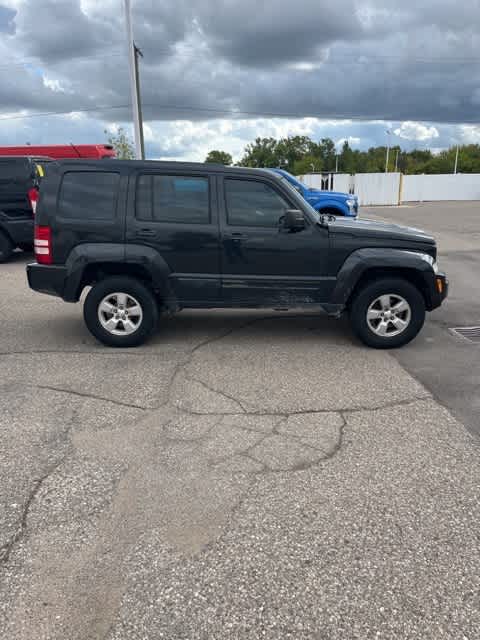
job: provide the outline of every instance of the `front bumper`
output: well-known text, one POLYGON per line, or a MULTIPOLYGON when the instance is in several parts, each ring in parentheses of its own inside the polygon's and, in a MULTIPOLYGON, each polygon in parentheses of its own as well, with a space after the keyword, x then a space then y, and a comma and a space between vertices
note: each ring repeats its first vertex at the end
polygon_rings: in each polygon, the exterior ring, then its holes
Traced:
POLYGON ((30 288, 36 291, 47 294, 63 298, 64 294, 67 274, 67 270, 64 266, 48 265, 42 265, 35 263, 31 263, 26 266, 28 283, 30 288))
POLYGON ((433 289, 430 296, 430 310, 432 310, 439 307, 448 296, 449 288, 449 282, 446 274, 442 272, 438 272, 434 277, 433 289))

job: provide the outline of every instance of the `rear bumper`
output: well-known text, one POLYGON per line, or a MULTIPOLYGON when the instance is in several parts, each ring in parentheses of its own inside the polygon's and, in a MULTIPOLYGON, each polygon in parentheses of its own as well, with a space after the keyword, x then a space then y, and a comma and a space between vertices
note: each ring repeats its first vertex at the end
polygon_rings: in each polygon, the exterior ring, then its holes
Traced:
POLYGON ((42 265, 35 263, 26 265, 28 283, 30 288, 36 291, 47 294, 59 297, 64 298, 65 287, 67 275, 66 267, 53 265, 42 265))
POLYGON ((443 302, 447 298, 449 290, 449 282, 446 274, 442 272, 438 272, 434 278, 434 282, 433 289, 430 296, 431 300, 430 309, 428 310, 432 310, 439 307, 443 302))

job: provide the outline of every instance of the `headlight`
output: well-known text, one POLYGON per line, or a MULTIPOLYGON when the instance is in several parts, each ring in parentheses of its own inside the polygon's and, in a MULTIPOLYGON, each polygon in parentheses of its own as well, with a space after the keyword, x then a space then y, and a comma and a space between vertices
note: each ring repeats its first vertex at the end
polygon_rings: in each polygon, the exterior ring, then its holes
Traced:
POLYGON ((355 204, 355 200, 349 199, 347 199, 346 202, 349 208, 353 208, 355 204))
POLYGON ((428 254, 420 254, 423 260, 424 260, 430 264, 435 274, 437 274, 439 270, 438 267, 436 260, 430 255, 428 254))

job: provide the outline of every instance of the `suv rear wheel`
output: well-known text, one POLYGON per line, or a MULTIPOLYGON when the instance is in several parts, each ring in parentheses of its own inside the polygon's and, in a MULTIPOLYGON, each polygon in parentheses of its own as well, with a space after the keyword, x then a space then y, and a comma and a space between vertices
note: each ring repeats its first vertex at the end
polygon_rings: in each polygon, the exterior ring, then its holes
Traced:
POLYGON ((148 339, 155 329, 158 322, 158 305, 153 293, 141 282, 132 278, 120 276, 114 276, 98 282, 90 291, 84 303, 84 319, 89 330, 99 341, 108 346, 117 347, 133 347, 138 346, 148 339))
POLYGON ((14 246, 10 238, 4 233, 0 230, 0 263, 4 263, 8 261, 11 257, 14 249, 14 246))
POLYGON ((352 328, 358 337, 368 346, 379 349, 398 348, 410 342, 419 332, 423 326, 425 318, 425 303, 422 293, 412 284, 406 280, 398 278, 386 278, 369 283, 361 288, 354 297, 350 307, 350 319, 352 328))

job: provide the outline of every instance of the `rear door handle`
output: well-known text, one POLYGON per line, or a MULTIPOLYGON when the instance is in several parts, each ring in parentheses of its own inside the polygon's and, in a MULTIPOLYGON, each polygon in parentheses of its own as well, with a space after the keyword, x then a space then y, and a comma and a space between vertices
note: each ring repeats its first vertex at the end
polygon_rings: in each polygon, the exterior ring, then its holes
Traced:
POLYGON ((234 232, 226 234, 225 234, 224 238, 235 240, 244 240, 248 239, 249 235, 239 232, 234 232))
POLYGON ((136 235, 140 237, 152 237, 156 235, 156 231, 153 229, 144 228, 144 229, 137 230, 136 235))

